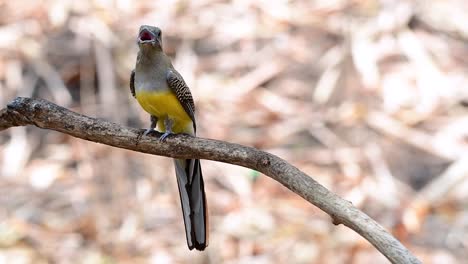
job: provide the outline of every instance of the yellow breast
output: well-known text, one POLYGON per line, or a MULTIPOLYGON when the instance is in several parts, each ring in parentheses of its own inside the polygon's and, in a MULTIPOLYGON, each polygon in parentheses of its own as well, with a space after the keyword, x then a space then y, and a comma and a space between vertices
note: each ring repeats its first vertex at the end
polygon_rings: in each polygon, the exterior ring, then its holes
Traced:
POLYGON ((160 91, 138 91, 136 95, 137 100, 144 110, 152 115, 156 116, 159 119, 158 124, 159 128, 165 131, 164 123, 164 119, 168 117, 174 120, 173 133, 191 132, 192 121, 188 115, 175 95, 175 94, 170 91, 158 92, 160 91))

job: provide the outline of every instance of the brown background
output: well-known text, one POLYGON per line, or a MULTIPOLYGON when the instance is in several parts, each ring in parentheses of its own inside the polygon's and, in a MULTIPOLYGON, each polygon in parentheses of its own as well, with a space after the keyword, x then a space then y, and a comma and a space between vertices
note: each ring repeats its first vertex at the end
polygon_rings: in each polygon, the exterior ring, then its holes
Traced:
MULTIPOLYGON (((468 3, 462 0, 402 1, 381 0, 329 1, 322 0, 272 1, 132 1, 128 0, 62 1, 17 1, 0 1, 0 102, 3 107, 16 96, 41 97, 84 114, 135 127, 149 127, 149 118, 130 95, 127 81, 136 59, 136 35, 140 24, 157 25, 163 29, 164 48, 191 88, 196 104, 199 136, 254 146, 282 157, 361 209, 387 228, 425 263, 461 263, 468 258, 468 114, 468 17, 468 3)), ((22 127, 0 133, 0 263, 383 263, 387 262, 374 248, 356 234, 343 226, 334 227, 328 216, 269 178, 244 168, 208 161, 202 162, 210 211, 211 244, 205 253, 189 252, 186 245, 174 171, 170 159, 135 153, 79 140, 54 132, 22 127)))

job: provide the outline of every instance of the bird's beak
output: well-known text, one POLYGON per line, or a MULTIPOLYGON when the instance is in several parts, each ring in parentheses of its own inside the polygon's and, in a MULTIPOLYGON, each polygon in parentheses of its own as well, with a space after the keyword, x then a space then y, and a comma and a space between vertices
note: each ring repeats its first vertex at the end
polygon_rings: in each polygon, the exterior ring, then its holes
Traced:
POLYGON ((140 31, 138 38, 138 43, 141 44, 153 44, 158 41, 157 40, 156 36, 153 33, 146 29, 144 29, 140 31))

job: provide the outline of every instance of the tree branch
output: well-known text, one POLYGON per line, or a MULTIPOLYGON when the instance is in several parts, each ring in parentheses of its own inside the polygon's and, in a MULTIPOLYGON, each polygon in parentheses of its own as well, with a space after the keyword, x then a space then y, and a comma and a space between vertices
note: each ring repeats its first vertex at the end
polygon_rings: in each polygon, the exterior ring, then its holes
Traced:
POLYGON ((143 130, 121 126, 117 124, 79 114, 44 100, 18 97, 0 111, 0 131, 12 127, 18 126, 33 125, 40 128, 58 131, 79 138, 120 148, 151 154, 175 158, 195 158, 213 160, 238 165, 256 170, 279 182, 331 216, 334 224, 344 224, 365 238, 393 263, 421 263, 418 259, 396 239, 381 226, 367 215, 356 208, 349 202, 332 193, 309 176, 277 156, 268 153, 254 148, 221 141, 192 137, 187 135, 170 136, 165 142, 159 142, 155 136, 142 136, 143 130))

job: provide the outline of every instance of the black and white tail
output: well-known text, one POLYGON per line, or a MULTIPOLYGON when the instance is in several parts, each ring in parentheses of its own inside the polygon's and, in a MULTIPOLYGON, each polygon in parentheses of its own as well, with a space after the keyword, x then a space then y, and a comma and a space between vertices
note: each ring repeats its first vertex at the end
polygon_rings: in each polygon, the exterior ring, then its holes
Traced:
POLYGON ((201 251, 205 249, 208 245, 208 216, 205 192, 203 178, 199 159, 188 159, 184 160, 178 159, 174 159, 177 179, 186 233, 187 243, 190 250, 194 248, 201 251))

